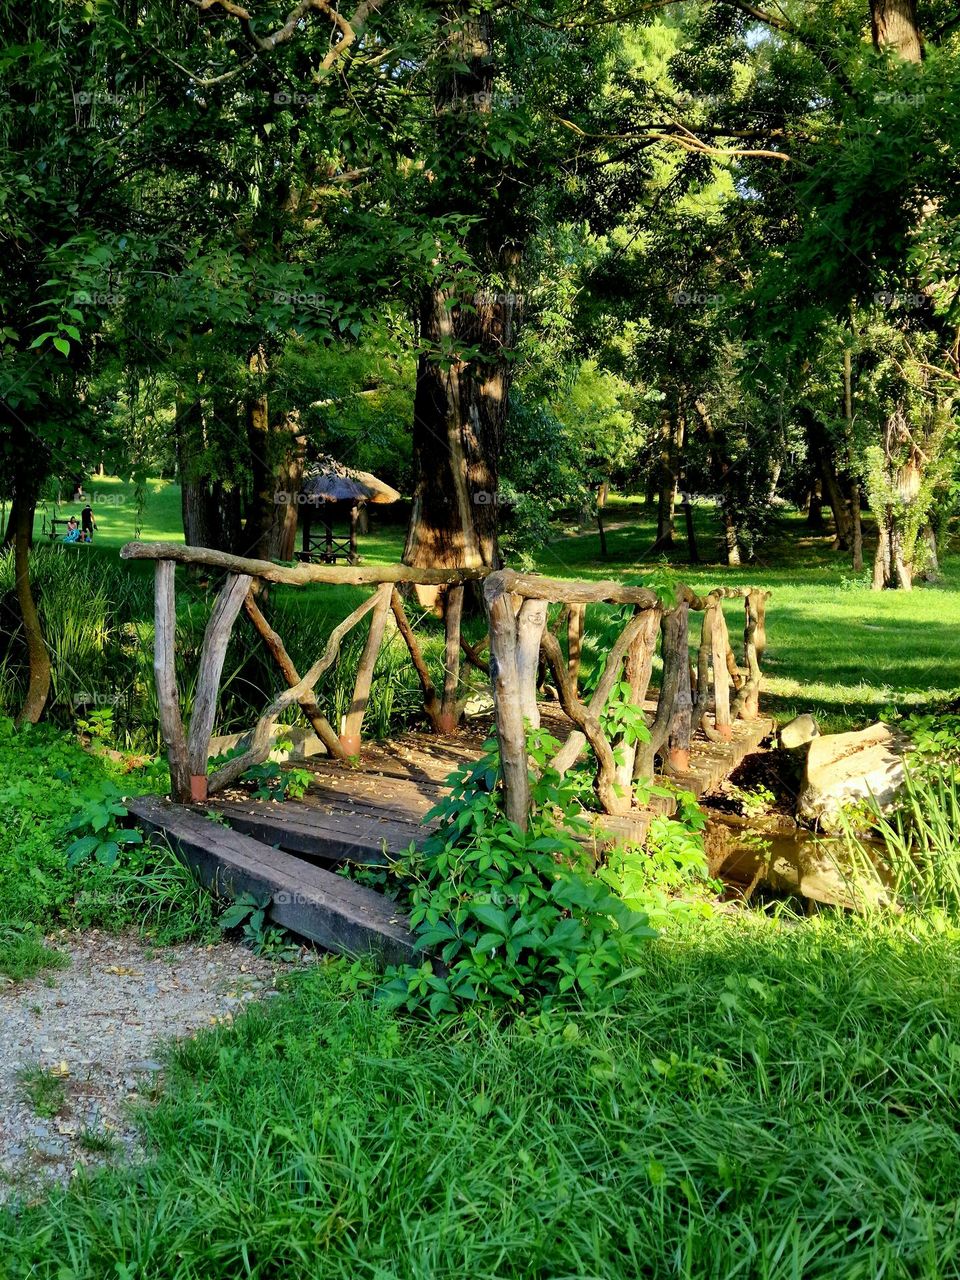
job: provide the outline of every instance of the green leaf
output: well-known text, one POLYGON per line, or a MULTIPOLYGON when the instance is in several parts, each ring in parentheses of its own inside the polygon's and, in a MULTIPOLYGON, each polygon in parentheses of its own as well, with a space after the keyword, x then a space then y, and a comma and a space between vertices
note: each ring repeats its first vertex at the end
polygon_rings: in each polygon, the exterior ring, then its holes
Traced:
POLYGON ((53 345, 59 352, 65 356, 68 356, 70 351, 70 343, 65 339, 61 337, 55 337, 53 340, 53 345))
POLYGON ((245 921, 251 913, 251 905, 237 902, 224 911, 219 920, 219 926, 221 930, 226 931, 237 927, 245 921))
POLYGON ((113 866, 117 860, 120 852, 119 846, 113 840, 101 842, 95 853, 96 861, 102 865, 107 866, 113 866))
POLYGON ((97 835, 87 835, 71 843, 66 850, 68 866, 72 867, 99 846, 101 842, 97 835))

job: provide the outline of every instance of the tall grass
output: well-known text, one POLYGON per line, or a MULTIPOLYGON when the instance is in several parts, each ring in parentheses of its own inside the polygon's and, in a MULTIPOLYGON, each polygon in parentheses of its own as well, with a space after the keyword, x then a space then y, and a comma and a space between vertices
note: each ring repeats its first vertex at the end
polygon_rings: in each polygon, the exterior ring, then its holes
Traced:
MULTIPOLYGON (((875 805, 869 807, 870 843, 862 841, 848 820, 844 828, 844 845, 861 884, 875 885, 881 898, 892 902, 912 917, 944 919, 960 926, 960 781, 955 768, 945 763, 939 772, 907 770, 904 784, 892 812, 884 813, 875 805)), ((878 895, 866 895, 875 901, 878 895)))
MULTIPOLYGON (((153 581, 149 575, 132 573, 121 561, 55 545, 36 549, 32 562, 33 582, 52 664, 52 690, 47 715, 62 727, 72 729, 94 711, 107 711, 109 741, 129 749, 156 750, 160 746, 153 672, 153 581)), ((306 670, 323 650, 331 630, 364 598, 364 588, 317 586, 297 589, 274 587, 267 611, 299 670, 306 670)), ((222 677, 217 731, 227 733, 250 729, 259 711, 283 688, 282 677, 242 614, 234 626, 222 677)), ((365 722, 365 734, 383 738, 418 721, 422 714, 422 692, 402 637, 389 630, 376 667, 365 722)), ((182 571, 178 576, 177 636, 179 694, 184 717, 191 715, 201 647, 213 596, 182 571)), ((334 725, 348 709, 367 624, 363 624, 345 640, 339 661, 317 686, 317 699, 334 725)), ((25 693, 26 675, 22 639, 15 629, 0 652, 0 712, 13 715, 25 693)), ((443 633, 440 622, 426 614, 416 622, 425 657, 437 683, 442 683, 443 633)), ((13 591, 12 552, 0 556, 0 594, 13 591)), ((284 717, 294 723, 299 714, 294 706, 284 717)))
POLYGON ((616 1009, 549 1022, 482 1020, 460 1031, 403 1022, 355 987, 348 964, 335 962, 298 980, 289 994, 175 1050, 163 1101, 142 1119, 149 1139, 148 1161, 136 1169, 77 1179, 69 1191, 0 1221, 0 1250, 10 1278, 133 1275, 162 1280, 294 1277, 384 1280, 704 1277, 821 1280, 956 1276, 960 1267, 960 1023, 957 1002, 960 956, 954 937, 940 935, 917 947, 905 931, 823 917, 786 928, 762 919, 723 920, 651 945, 616 1009))

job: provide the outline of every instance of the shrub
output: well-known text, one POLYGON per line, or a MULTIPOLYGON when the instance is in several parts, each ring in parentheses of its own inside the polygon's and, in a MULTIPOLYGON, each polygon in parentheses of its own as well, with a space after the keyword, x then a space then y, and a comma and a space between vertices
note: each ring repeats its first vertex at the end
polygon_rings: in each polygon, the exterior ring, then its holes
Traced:
POLYGON ((383 992, 392 1003, 435 1016, 459 1013, 474 1004, 511 1004, 547 1008, 567 996, 595 1002, 611 993, 611 983, 635 957, 638 947, 655 935, 643 913, 632 910, 595 875, 583 838, 590 831, 571 790, 547 763, 559 744, 544 733, 531 739, 533 811, 526 832, 505 818, 497 788, 498 759, 492 746, 476 765, 452 775, 450 792, 429 814, 441 823, 420 850, 412 849, 394 869, 405 887, 411 922, 420 946, 437 957, 389 971, 383 992))

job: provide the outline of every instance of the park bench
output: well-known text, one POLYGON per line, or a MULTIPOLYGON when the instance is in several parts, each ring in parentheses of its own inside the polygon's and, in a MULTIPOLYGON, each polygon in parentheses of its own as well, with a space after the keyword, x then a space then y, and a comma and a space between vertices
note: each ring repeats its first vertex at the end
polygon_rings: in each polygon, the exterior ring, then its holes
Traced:
MULTIPOLYGON (((46 530, 51 541, 58 541, 62 542, 69 526, 69 518, 52 517, 45 521, 45 526, 49 526, 46 530)), ((84 546, 93 544, 77 539, 76 543, 67 545, 79 545, 84 546)))

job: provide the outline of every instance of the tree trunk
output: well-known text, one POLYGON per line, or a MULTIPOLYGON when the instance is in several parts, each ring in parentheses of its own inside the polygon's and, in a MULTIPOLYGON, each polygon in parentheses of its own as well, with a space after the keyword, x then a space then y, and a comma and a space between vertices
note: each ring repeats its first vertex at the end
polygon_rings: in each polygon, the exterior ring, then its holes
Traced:
POLYGON ((810 413, 804 413, 809 454, 814 463, 821 482, 821 492, 829 504, 833 513, 835 534, 833 550, 846 550, 850 545, 852 533, 850 518, 837 472, 834 445, 822 424, 810 413))
POLYGON ((911 590, 913 583, 913 562, 917 535, 914 508, 920 497, 922 474, 922 458, 913 440, 906 418, 906 410, 902 405, 891 414, 885 425, 883 492, 875 503, 878 528, 878 546, 874 565, 873 588, 877 590, 885 588, 911 590))
POLYGON ((688 549, 688 555, 689 563, 694 564, 700 563, 700 559, 696 537, 692 506, 688 496, 684 494, 681 503, 684 517, 688 549))
POLYGON ((724 529, 724 547, 727 566, 739 566, 741 562, 741 556, 737 526, 733 515, 728 505, 724 500, 722 504, 722 517, 724 529))
POLYGON ((420 314, 420 340, 431 349, 419 359, 414 405, 413 443, 414 483, 412 510, 402 561, 413 567, 498 567, 497 521, 500 448, 512 372, 502 353, 513 345, 514 295, 474 295, 474 314, 456 307, 439 289, 427 292, 420 314), (483 354, 469 361, 442 362, 441 353, 465 346, 478 346, 483 354))
POLYGON ((225 437, 235 434, 236 429, 234 405, 229 401, 215 399, 208 415, 200 398, 190 401, 178 399, 174 430, 178 477, 181 487, 181 509, 185 543, 242 554, 245 550, 240 509, 241 496, 237 486, 229 487, 197 465, 211 444, 210 435, 225 437))
POLYGON ((29 664, 29 679, 27 692, 16 723, 37 723, 44 709, 49 693, 51 681, 51 665, 31 587, 29 556, 36 502, 35 494, 18 493, 15 509, 14 541, 16 594, 23 624, 29 664))
POLYGON ((722 552, 728 565, 739 566, 741 562, 738 532, 735 517, 730 504, 728 489, 728 477, 729 465, 723 451, 721 442, 717 440, 712 418, 705 402, 699 398, 694 401, 694 409, 701 422, 708 441, 709 464, 720 494, 721 516, 724 534, 722 552))
POLYGON ((928 523, 922 534, 922 539, 924 546, 923 571, 922 576, 924 582, 931 583, 937 583, 943 580, 940 570, 937 537, 937 533, 932 523, 928 523))
POLYGON ((860 481, 856 478, 851 482, 850 495, 852 567, 855 572, 861 572, 864 566, 863 555, 863 537, 861 511, 861 502, 860 481))
POLYGON ((674 518, 677 488, 680 473, 684 436, 684 420, 678 411, 664 411, 661 424, 661 445, 659 461, 658 505, 657 533, 653 551, 660 551, 673 547, 675 537, 674 518))
POLYGON ((608 552, 604 522, 604 511, 609 489, 609 481, 605 480, 598 486, 597 499, 597 521, 599 540, 600 555, 602 559, 608 559, 608 552))
MULTIPOLYGON (((514 285, 521 249, 513 230, 514 213, 501 203, 490 209, 480 236, 474 235, 470 246, 478 267, 492 283, 466 298, 433 284, 423 291, 416 320, 420 345, 413 413, 413 503, 403 559, 410 566, 467 567, 498 565, 499 459, 512 377, 511 349, 514 345, 518 306, 514 285)), ((472 120, 491 112, 496 64, 493 14, 460 8, 451 21, 435 92, 435 109, 439 120, 472 120)), ((463 162, 471 168, 455 188, 452 174, 443 178, 437 192, 437 212, 461 212, 464 196, 462 184, 494 190, 503 177, 504 164, 483 154, 478 137, 477 150, 463 162)))
POLYGON ((824 529, 822 484, 819 475, 815 475, 812 480, 807 507, 807 516, 806 523, 808 528, 814 530, 820 530, 824 529))
POLYGON ((917 23, 916 0, 871 0, 871 21, 874 46, 879 50, 889 49, 904 61, 918 63, 923 59, 923 40, 917 23))

